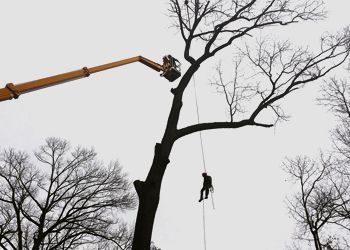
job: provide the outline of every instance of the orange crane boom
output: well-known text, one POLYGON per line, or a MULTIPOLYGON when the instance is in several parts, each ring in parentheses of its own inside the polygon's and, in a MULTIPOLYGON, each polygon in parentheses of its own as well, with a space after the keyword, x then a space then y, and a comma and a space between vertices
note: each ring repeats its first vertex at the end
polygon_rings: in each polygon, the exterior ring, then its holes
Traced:
POLYGON ((177 79, 181 75, 180 70, 180 64, 178 60, 169 55, 163 57, 163 65, 161 65, 141 56, 132 57, 130 58, 89 68, 85 67, 81 69, 57 75, 18 84, 8 83, 5 87, 0 89, 0 102, 8 100, 15 98, 16 99, 22 94, 63 83, 76 80, 81 78, 88 77, 92 74, 124 65, 136 62, 140 62, 149 67, 159 72, 162 71, 164 72, 160 75, 167 79, 171 82, 177 79))

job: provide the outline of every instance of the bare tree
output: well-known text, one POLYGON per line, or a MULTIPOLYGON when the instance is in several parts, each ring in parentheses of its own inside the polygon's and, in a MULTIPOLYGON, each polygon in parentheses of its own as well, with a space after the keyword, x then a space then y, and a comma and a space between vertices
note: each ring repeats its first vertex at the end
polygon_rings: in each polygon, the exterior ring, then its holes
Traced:
POLYGON ((346 79, 338 79, 332 76, 326 83, 323 87, 322 92, 322 97, 317 99, 321 104, 327 106, 341 121, 345 120, 350 119, 350 85, 346 79))
MULTIPOLYGON (((289 94, 302 87, 307 83, 312 82, 324 76, 330 71, 344 62, 348 56, 349 52, 348 41, 349 41, 348 30, 333 36, 329 35, 322 38, 320 50, 314 54, 305 50, 291 50, 289 46, 283 46, 276 43, 276 46, 260 44, 256 52, 246 51, 246 55, 249 59, 252 67, 260 72, 262 83, 255 90, 258 102, 252 103, 252 108, 243 114, 243 118, 236 117, 243 101, 249 97, 239 100, 241 95, 227 94, 230 109, 230 120, 196 124, 182 128, 178 128, 178 123, 183 103, 183 95, 193 75, 206 60, 214 56, 219 52, 227 48, 236 41, 250 38, 254 35, 254 31, 270 27, 287 25, 301 21, 322 19, 324 15, 322 8, 322 1, 316 0, 267 0, 263 1, 249 0, 217 0, 213 1, 185 0, 170 0, 170 15, 174 21, 174 27, 178 29, 184 41, 184 58, 190 63, 177 86, 171 90, 173 99, 165 131, 161 142, 156 144, 153 161, 145 181, 136 180, 134 184, 139 200, 139 204, 134 235, 133 250, 146 250, 150 248, 153 225, 158 205, 162 179, 169 161, 169 157, 175 141, 187 135, 204 130, 228 128, 238 128, 248 126, 273 127, 273 122, 257 122, 258 115, 271 108, 279 118, 283 118, 283 114, 279 108, 279 102, 289 94), (197 54, 192 51, 192 47, 196 48, 197 54)), ((227 86, 223 83, 217 83, 222 87, 227 86)), ((236 85, 236 89, 242 85, 236 85)))
POLYGON ((338 211, 339 214, 343 219, 338 225, 345 229, 350 233, 350 172, 349 168, 350 160, 350 84, 346 78, 340 79, 333 77, 327 81, 322 90, 322 97, 318 99, 319 103, 329 108, 338 119, 339 123, 336 128, 332 132, 332 137, 336 159, 333 164, 336 166, 338 174, 337 178, 334 182, 336 185, 338 194, 340 195, 342 204, 338 211))
POLYGON ((130 234, 123 223, 118 218, 117 213, 135 207, 134 195, 130 190, 130 185, 117 162, 112 162, 107 166, 96 160, 96 154, 93 149, 87 149, 80 147, 71 150, 68 141, 55 138, 48 138, 45 143, 35 154, 37 164, 31 162, 28 154, 12 149, 3 150, 0 155, 0 181, 1 185, 0 196, 0 248, 5 249, 15 249, 19 250, 26 249, 38 250, 61 249, 75 249, 85 244, 100 243, 107 241, 115 242, 117 249, 127 249, 124 244, 130 234))
POLYGON ((285 169, 299 184, 300 192, 294 195, 293 199, 288 201, 290 212, 297 221, 300 227, 298 233, 304 236, 306 231, 312 234, 316 249, 343 249, 349 247, 348 239, 350 231, 350 174, 349 170, 350 142, 349 132, 350 112, 350 99, 349 85, 346 79, 339 80, 332 76, 324 85, 322 91, 322 96, 318 99, 319 103, 326 106, 339 119, 339 123, 335 129, 331 131, 332 139, 334 147, 332 154, 332 160, 315 162, 307 158, 298 158, 295 160, 289 160, 285 169), (336 228, 338 236, 331 233, 332 228, 336 228), (317 221, 311 217, 317 215, 319 222, 317 227, 317 221), (320 233, 323 239, 323 245, 321 240, 320 233))
POLYGON ((213 78, 210 82, 212 86, 215 86, 218 93, 223 95, 225 99, 226 103, 228 107, 228 111, 230 122, 233 122, 235 117, 239 114, 243 114, 248 111, 246 109, 246 105, 256 94, 256 85, 250 84, 251 78, 250 76, 248 81, 240 71, 240 67, 245 56, 241 55, 237 56, 237 60, 234 62, 233 79, 228 81, 225 80, 224 74, 221 62, 216 66, 217 76, 213 78))
POLYGON ((332 234, 332 229, 338 225, 342 224, 343 219, 338 212, 342 205, 342 194, 346 189, 341 188, 341 193, 338 185, 334 183, 333 178, 335 177, 329 157, 326 161, 321 155, 321 159, 317 162, 306 157, 299 157, 287 160, 284 164, 285 170, 294 182, 298 183, 299 190, 291 197, 287 199, 287 203, 290 213, 297 223, 299 228, 297 232, 297 238, 300 240, 313 242, 316 250, 320 250, 329 248, 334 249, 335 245, 340 244, 340 240, 332 234))
POLYGON ((350 163, 350 84, 347 79, 338 79, 333 77, 327 81, 322 90, 322 97, 318 99, 319 103, 329 108, 330 111, 339 119, 339 123, 337 127, 332 131, 333 144, 336 152, 343 163, 348 164, 350 163))

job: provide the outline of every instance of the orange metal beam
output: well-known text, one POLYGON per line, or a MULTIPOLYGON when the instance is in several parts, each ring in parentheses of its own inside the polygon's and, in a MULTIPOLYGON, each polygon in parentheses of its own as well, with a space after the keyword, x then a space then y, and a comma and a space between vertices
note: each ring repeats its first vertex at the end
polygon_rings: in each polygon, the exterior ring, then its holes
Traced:
POLYGON ((76 80, 82 78, 87 77, 91 74, 110 69, 124 65, 136 62, 140 62, 157 71, 163 71, 163 66, 148 59, 141 56, 138 56, 114 62, 93 67, 89 68, 85 67, 81 69, 61 74, 40 79, 19 84, 13 84, 11 83, 7 84, 5 88, 0 88, 0 102, 8 100, 19 97, 19 95, 38 90, 44 88, 67 82, 76 80))

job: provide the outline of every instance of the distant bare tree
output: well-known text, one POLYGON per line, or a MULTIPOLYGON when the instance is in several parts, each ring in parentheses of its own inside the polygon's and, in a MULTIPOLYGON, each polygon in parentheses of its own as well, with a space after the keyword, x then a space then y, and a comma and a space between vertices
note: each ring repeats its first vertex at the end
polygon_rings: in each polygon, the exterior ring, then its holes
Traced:
POLYGON ((130 185, 117 162, 112 162, 107 166, 96 160, 96 154, 93 149, 87 149, 80 147, 71 150, 68 141, 55 138, 48 138, 45 144, 35 153, 36 163, 32 163, 27 153, 7 148, 0 153, 0 248, 5 249, 22 250, 76 249, 84 244, 99 243, 106 241, 111 241, 115 243, 118 249, 127 249, 124 244, 130 234, 118 218, 117 213, 135 207, 134 195, 130 191, 130 185))
POLYGON ((350 162, 350 84, 347 79, 338 79, 333 77, 323 86, 322 93, 322 97, 318 99, 319 103, 329 108, 332 112, 339 120, 340 122, 336 128, 332 132, 333 143, 335 147, 335 151, 344 163, 349 164, 350 162))
POLYGON ((318 99, 319 103, 326 106, 339 119, 339 124, 331 132, 334 149, 328 161, 321 161, 316 162, 307 158, 300 157, 295 160, 289 160, 286 169, 289 174, 299 183, 300 192, 295 195, 292 200, 288 200, 290 212, 297 221, 300 227, 298 232, 301 236, 311 232, 317 249, 336 249, 347 249, 350 247, 348 239, 350 235, 350 172, 349 168, 350 158, 350 85, 346 79, 339 80, 333 77, 326 81, 322 89, 322 96, 318 99), (316 215, 317 220, 313 219, 316 215))
POLYGON ((125 223, 120 223, 117 228, 113 229, 114 231, 112 236, 113 240, 102 240, 98 242, 93 242, 89 244, 84 245, 82 249, 80 250, 131 250, 132 246, 133 232, 133 228, 128 225, 125 223))
POLYGON ((342 120, 346 119, 350 119, 350 85, 347 79, 338 79, 332 76, 326 83, 323 87, 322 92, 322 97, 318 99, 321 104, 327 106, 333 113, 335 115, 342 120))
POLYGON ((322 96, 319 100, 320 104, 324 105, 330 109, 339 120, 339 124, 337 126, 332 132, 332 136, 334 148, 334 153, 336 157, 334 164, 337 168, 338 173, 338 177, 335 182, 337 186, 337 191, 341 196, 342 204, 338 212, 343 219, 339 225, 350 233, 350 159, 350 83, 346 78, 340 79, 333 77, 324 85, 322 92, 322 96))
POLYGON ((340 192, 339 187, 333 182, 334 174, 330 159, 324 160, 323 157, 317 162, 306 157, 298 157, 295 159, 289 159, 284 164, 284 168, 294 182, 298 183, 299 190, 291 197, 287 199, 287 203, 290 213, 297 223, 298 227, 297 238, 300 240, 313 242, 316 250, 328 249, 326 247, 333 249, 337 244, 341 244, 340 239, 338 239, 332 234, 332 230, 343 223, 343 219, 338 212, 342 205, 342 193, 345 189, 340 192))
POLYGON ((149 250, 152 236, 154 221, 159 202, 160 191, 163 178, 174 143, 179 139, 196 132, 214 129, 235 129, 247 126, 272 127, 275 121, 268 120, 262 121, 261 114, 268 110, 272 110, 275 114, 276 119, 285 119, 285 115, 280 107, 282 100, 291 93, 301 88, 306 84, 317 80, 323 77, 333 69, 343 63, 349 55, 349 32, 345 30, 337 35, 330 35, 322 37, 320 49, 314 53, 304 49, 294 49, 287 43, 258 43, 258 47, 248 50, 240 49, 248 60, 250 65, 246 67, 240 67, 238 61, 235 66, 237 71, 246 68, 248 72, 256 70, 260 77, 260 84, 255 84, 253 91, 240 77, 240 71, 235 75, 230 88, 227 88, 230 81, 225 81, 219 77, 212 81, 225 96, 229 109, 229 117, 228 121, 205 122, 180 128, 178 123, 183 105, 183 96, 193 76, 208 59, 212 58, 225 49, 238 42, 243 43, 256 35, 256 31, 277 26, 286 26, 300 21, 317 20, 324 18, 323 4, 321 0, 216 0, 212 1, 200 0, 170 0, 170 17, 174 20, 173 25, 179 32, 184 41, 184 58, 189 64, 178 84, 171 91, 173 98, 164 134, 160 143, 156 144, 152 163, 148 174, 144 181, 136 180, 134 184, 139 200, 139 204, 134 233, 133 250, 149 250), (249 105, 244 105, 250 98, 255 98, 249 105))
MULTIPOLYGON (((213 78, 210 82, 212 86, 216 87, 217 92, 223 95, 228 106, 228 111, 230 122, 233 122, 238 113, 243 114, 247 111, 245 106, 256 94, 256 85, 249 84, 249 79, 247 82, 245 77, 240 71, 240 67, 243 60, 245 56, 239 55, 234 63, 233 73, 233 79, 228 81, 225 80, 224 74, 221 62, 216 66, 217 76, 213 78)), ((232 74, 232 72, 230 72, 230 77, 232 74)))

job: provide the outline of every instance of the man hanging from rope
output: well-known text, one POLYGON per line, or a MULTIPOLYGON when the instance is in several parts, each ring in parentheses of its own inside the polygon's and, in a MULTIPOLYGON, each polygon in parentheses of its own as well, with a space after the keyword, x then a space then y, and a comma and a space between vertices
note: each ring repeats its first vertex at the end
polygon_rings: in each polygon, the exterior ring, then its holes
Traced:
POLYGON ((207 175, 207 173, 202 173, 203 178, 204 178, 203 182, 203 186, 200 192, 200 197, 199 201, 200 203, 203 199, 203 193, 205 190, 205 199, 209 198, 208 197, 209 191, 212 191, 213 193, 213 189, 212 180, 211 176, 207 175))

